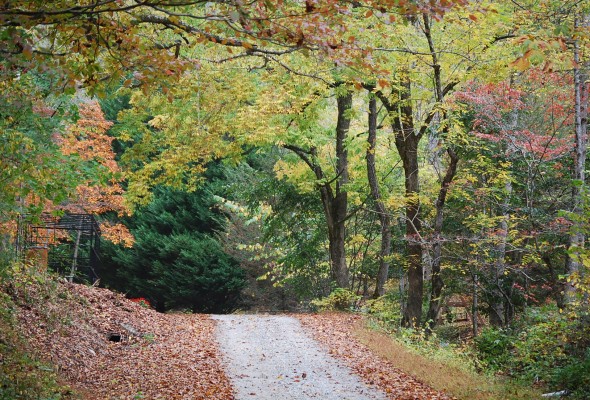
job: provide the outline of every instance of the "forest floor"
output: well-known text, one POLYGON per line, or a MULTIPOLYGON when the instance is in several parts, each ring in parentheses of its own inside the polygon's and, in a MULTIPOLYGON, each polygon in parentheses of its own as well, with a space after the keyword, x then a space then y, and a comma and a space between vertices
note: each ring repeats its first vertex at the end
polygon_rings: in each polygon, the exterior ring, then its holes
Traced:
POLYGON ((12 296, 19 299, 16 312, 20 326, 20 332, 28 341, 34 354, 54 366, 64 383, 72 387, 71 398, 100 399, 274 399, 450 399, 444 393, 435 391, 399 370, 387 360, 376 355, 356 338, 353 332, 361 322, 361 316, 349 314, 319 314, 279 316, 253 315, 210 316, 194 314, 160 314, 108 290, 61 282, 56 291, 49 292, 34 286, 19 289, 12 296), (242 388, 248 374, 252 379, 242 388))

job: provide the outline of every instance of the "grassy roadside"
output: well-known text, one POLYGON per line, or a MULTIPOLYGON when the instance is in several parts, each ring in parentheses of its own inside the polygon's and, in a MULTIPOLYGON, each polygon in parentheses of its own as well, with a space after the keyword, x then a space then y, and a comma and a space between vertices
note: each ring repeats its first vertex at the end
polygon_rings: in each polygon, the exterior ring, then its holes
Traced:
MULTIPOLYGON (((540 393, 532 389, 510 384, 502 381, 498 378, 477 374, 475 370, 469 367, 466 360, 462 361, 460 357, 451 357, 443 360, 444 357, 431 357, 421 353, 388 335, 375 324, 366 323, 357 325, 353 332, 356 338, 376 354, 394 363, 399 369, 425 383, 434 389, 444 391, 460 399, 469 400, 502 400, 535 399, 540 398, 540 393)), ((445 350, 447 354, 451 350, 445 350)))

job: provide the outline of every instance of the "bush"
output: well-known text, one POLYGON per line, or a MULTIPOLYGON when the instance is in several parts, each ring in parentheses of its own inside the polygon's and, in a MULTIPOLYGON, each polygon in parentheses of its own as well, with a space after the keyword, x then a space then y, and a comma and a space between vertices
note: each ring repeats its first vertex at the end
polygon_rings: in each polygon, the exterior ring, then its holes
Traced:
POLYGON ((478 353, 478 357, 486 366, 491 368, 494 370, 499 370, 505 367, 508 363, 510 359, 510 352, 513 347, 512 342, 513 338, 504 329, 487 328, 482 331, 480 335, 475 338, 475 346, 478 353))
POLYGON ((401 312, 400 303, 397 294, 389 291, 385 295, 375 299, 368 300, 365 305, 365 311, 370 315, 389 327, 399 327, 401 320, 401 312))
POLYGON ((574 359, 574 362, 569 364, 562 368, 556 373, 552 382, 552 386, 559 389, 567 389, 571 394, 571 398, 576 399, 590 399, 590 351, 589 349, 584 359, 580 362, 574 359))
POLYGON ((475 347, 483 364, 495 371, 500 371, 515 378, 522 379, 529 383, 540 382, 555 390, 567 389, 576 392, 579 398, 588 398, 587 388, 590 388, 590 352, 587 339, 590 328, 583 315, 572 313, 562 313, 554 305, 537 308, 532 308, 510 329, 499 329, 491 328, 485 329, 475 340, 475 347))
POLYGON ((355 309, 361 296, 357 295, 348 289, 336 288, 330 295, 322 299, 311 301, 311 305, 321 311, 332 311, 336 310, 341 311, 351 310, 355 309))
POLYGON ((551 378, 555 368, 565 364, 567 361, 568 355, 564 352, 568 342, 567 334, 568 328, 566 320, 555 316, 555 319, 531 325, 527 329, 523 331, 515 338, 514 353, 514 365, 511 373, 520 375, 530 381, 537 380, 548 382, 551 378))

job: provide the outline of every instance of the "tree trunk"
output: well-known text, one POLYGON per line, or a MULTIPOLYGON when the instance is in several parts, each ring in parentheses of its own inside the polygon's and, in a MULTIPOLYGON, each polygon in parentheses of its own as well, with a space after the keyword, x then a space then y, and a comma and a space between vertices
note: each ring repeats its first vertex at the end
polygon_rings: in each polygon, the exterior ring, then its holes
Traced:
POLYGON ((506 194, 502 206, 502 217, 499 228, 499 242, 496 247, 495 256, 496 260, 493 266, 492 276, 493 284, 491 292, 492 296, 490 303, 491 312, 489 316, 491 325, 501 327, 505 326, 508 321, 506 317, 505 303, 509 300, 504 290, 504 276, 506 268, 506 248, 508 233, 509 210, 510 198, 512 191, 512 185, 509 179, 505 185, 506 194))
POLYGON ((442 239, 443 215, 444 207, 449 187, 457 171, 458 157, 452 148, 448 148, 446 153, 450 156, 450 161, 440 187, 438 196, 435 204, 436 212, 433 236, 434 234, 432 269, 432 274, 431 293, 428 312, 427 313, 427 319, 430 329, 433 329, 436 323, 440 308, 441 295, 444 284, 441 274, 442 239))
POLYGON ((346 141, 350 125, 350 110, 352 106, 352 94, 349 90, 343 95, 337 97, 337 109, 338 107, 336 134, 336 177, 330 182, 326 182, 326 177, 318 160, 317 149, 313 147, 307 150, 295 145, 284 145, 285 148, 291 150, 301 158, 313 172, 318 182, 317 186, 319 190, 328 229, 329 251, 331 271, 331 277, 339 288, 349 288, 349 273, 346 258, 346 250, 345 245, 346 231, 345 227, 348 209, 347 192, 346 185, 348 181, 348 155, 346 145, 346 141), (335 189, 330 185, 335 181, 335 189))
POLYGON ((473 282, 472 305, 472 331, 474 339, 478 334, 479 327, 478 324, 478 306, 479 308, 478 299, 478 275, 476 270, 473 276, 473 282))
POLYGON ((381 245, 379 257, 379 268, 376 281, 375 291, 373 295, 374 298, 384 295, 384 286, 388 276, 390 263, 389 259, 391 252, 391 222, 390 217, 383 203, 376 172, 375 161, 376 138, 377 128, 377 110, 375 97, 371 96, 369 100, 368 133, 368 147, 366 152, 367 172, 368 180, 375 210, 379 218, 381 226, 381 245))
POLYGON ((402 320, 402 325, 408 327, 420 325, 422 314, 423 282, 422 248, 421 237, 420 203, 419 196, 420 191, 419 183, 418 145, 422 136, 415 133, 413 122, 413 109, 410 100, 411 84, 408 76, 401 83, 400 100, 399 107, 400 115, 396 124, 395 143, 402 160, 405 178, 406 216, 406 235, 408 255, 408 291, 407 304, 402 320))
MULTIPOLYGON (((573 178, 575 182, 572 189, 572 200, 573 204, 572 211, 576 216, 568 241, 568 253, 566 261, 566 270, 568 277, 565 286, 564 300, 566 304, 570 304, 575 301, 576 293, 576 288, 572 281, 581 273, 582 264, 580 250, 584 249, 585 236, 581 228, 582 218, 582 188, 585 183, 585 164, 587 149, 587 108, 588 104, 587 77, 586 73, 581 69, 580 50, 579 39, 574 40, 574 79, 575 101, 575 141, 574 164, 574 173, 573 178)), ((575 16, 575 30, 580 29, 580 24, 579 17, 575 16)), ((586 16, 581 26, 587 26, 586 16)))
MULTIPOLYGON (((381 92, 375 92, 389 113, 395 116, 392 120, 392 129, 395 135, 395 144, 402 161, 405 179, 406 215, 406 235, 408 259, 408 289, 407 304, 402 304, 403 315, 402 320, 402 326, 415 326, 420 324, 422 315, 423 281, 422 246, 420 234, 421 230, 419 188, 418 144, 426 129, 420 129, 418 133, 414 132, 413 109, 410 98, 411 84, 409 77, 405 76, 401 80, 398 100, 393 103, 381 92)), ((426 120, 423 126, 430 124, 432 114, 426 120)))
MULTIPOLYGON (((448 146, 447 153, 450 157, 450 161, 440 187, 438 196, 435 204, 436 212, 434 224, 434 232, 433 255, 431 266, 431 288, 429 308, 427 314, 427 320, 431 329, 435 326, 440 307, 441 294, 444 284, 441 274, 442 238, 443 217, 444 207, 449 186, 454 178, 457 169, 458 157, 452 148, 448 146)), ((431 31, 431 21, 428 15, 422 13, 423 32, 427 40, 431 57, 434 82, 434 92, 435 98, 438 104, 442 104, 445 96, 458 82, 449 82, 444 88, 442 84, 441 71, 441 67, 431 31)), ((427 124, 423 123, 419 133, 423 134, 427 124)), ((436 113, 444 119, 446 115, 436 113)), ((443 128, 445 132, 448 132, 448 128, 443 128)), ((429 122, 428 117, 426 122, 429 122)))
POLYGON ((344 224, 335 221, 333 228, 329 233, 329 246, 331 269, 332 278, 340 288, 349 288, 349 276, 346 262, 345 239, 345 231, 344 224))
POLYGON ((338 107, 336 134, 336 183, 334 198, 332 202, 332 213, 333 219, 332 230, 329 234, 330 238, 330 250, 332 273, 332 277, 340 288, 348 288, 349 282, 349 275, 346 260, 345 241, 346 235, 345 224, 348 210, 347 209, 348 204, 346 184, 348 183, 348 154, 346 146, 346 141, 350 125, 350 110, 352 106, 352 92, 348 91, 343 95, 337 97, 337 109, 338 107))

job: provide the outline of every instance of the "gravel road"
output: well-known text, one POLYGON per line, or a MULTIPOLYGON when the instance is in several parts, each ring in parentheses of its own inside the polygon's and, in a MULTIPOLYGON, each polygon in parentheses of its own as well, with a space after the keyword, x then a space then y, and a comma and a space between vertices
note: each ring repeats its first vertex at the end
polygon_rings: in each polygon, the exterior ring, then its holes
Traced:
POLYGON ((235 389, 236 400, 264 399, 281 400, 294 399, 298 400, 311 399, 334 400, 378 400, 385 399, 384 394, 375 388, 367 386, 347 368, 324 351, 315 340, 306 335, 297 319, 286 316, 256 315, 217 315, 212 317, 217 321, 216 336, 228 376, 235 389))

